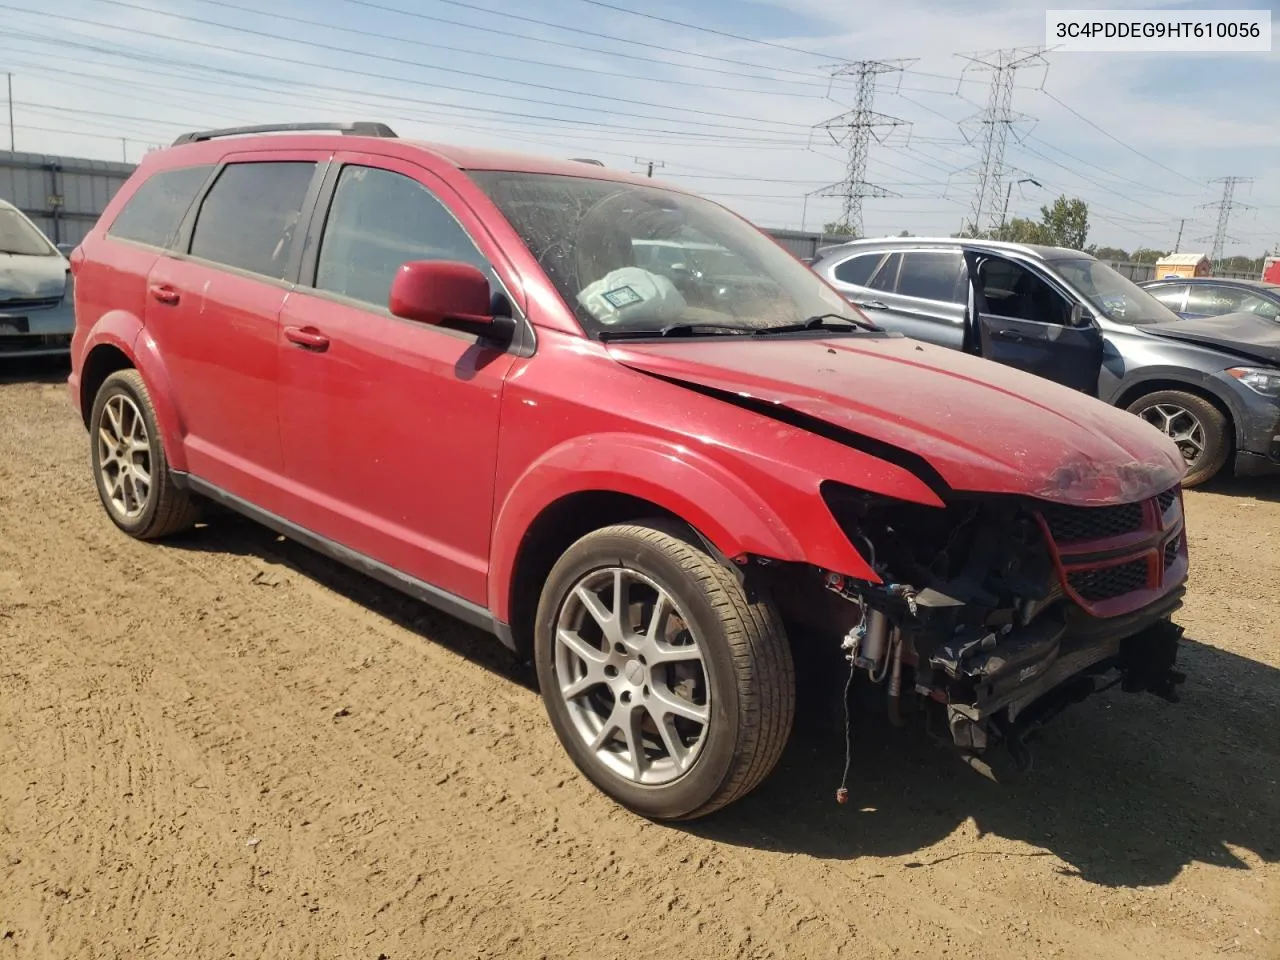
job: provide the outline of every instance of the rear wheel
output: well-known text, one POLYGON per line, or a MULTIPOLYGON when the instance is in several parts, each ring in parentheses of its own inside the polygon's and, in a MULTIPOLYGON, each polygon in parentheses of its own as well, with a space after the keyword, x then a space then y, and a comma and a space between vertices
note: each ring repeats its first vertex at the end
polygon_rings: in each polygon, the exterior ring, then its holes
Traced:
POLYGON ((754 789, 775 766, 789 737, 794 713, 794 669, 788 640, 774 606, 764 598, 749 598, 732 571, 713 558, 684 530, 659 522, 613 526, 589 534, 566 551, 549 575, 540 600, 535 633, 535 654, 539 683, 552 725, 578 768, 601 790, 625 806, 653 819, 689 819, 711 813, 754 789))
POLYGON ((121 530, 138 539, 156 539, 190 527, 197 519, 198 507, 190 496, 176 486, 165 455, 149 393, 141 376, 136 370, 128 369, 113 373, 104 381, 95 398, 90 417, 90 454, 93 473, 100 498, 110 518, 121 530))
POLYGON ((1219 409, 1203 397, 1182 391, 1164 390, 1146 395, 1131 403, 1127 409, 1153 425, 1176 443, 1187 465, 1187 473, 1183 481, 1183 487, 1193 487, 1208 481, 1220 471, 1226 462, 1232 446, 1230 421, 1219 409))

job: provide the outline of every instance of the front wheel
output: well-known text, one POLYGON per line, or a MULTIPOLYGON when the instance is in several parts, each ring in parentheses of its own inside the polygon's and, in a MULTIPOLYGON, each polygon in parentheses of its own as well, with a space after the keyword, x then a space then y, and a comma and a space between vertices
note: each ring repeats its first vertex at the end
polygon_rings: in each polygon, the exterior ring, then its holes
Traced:
POLYGON ((540 688, 554 729, 578 768, 602 791, 639 814, 658 820, 690 819, 711 813, 753 790, 774 768, 789 738, 794 712, 794 668, 788 640, 776 610, 767 599, 749 597, 733 573, 676 526, 658 522, 613 526, 590 533, 572 546, 555 565, 542 592, 535 630, 535 657, 540 688))
POLYGON ((1220 471, 1228 459, 1232 444, 1230 421, 1216 406, 1198 395, 1176 390, 1163 390, 1148 394, 1131 403, 1127 409, 1157 428, 1176 443, 1187 465, 1183 487, 1193 487, 1208 481, 1220 471))

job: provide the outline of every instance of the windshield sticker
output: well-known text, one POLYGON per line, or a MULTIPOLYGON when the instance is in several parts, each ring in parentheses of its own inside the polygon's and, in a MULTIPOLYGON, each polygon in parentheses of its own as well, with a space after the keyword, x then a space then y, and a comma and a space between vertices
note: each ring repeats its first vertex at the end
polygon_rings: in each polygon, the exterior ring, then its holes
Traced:
POLYGON ((637 293, 630 285, 604 292, 602 296, 614 309, 619 309, 642 302, 644 298, 637 293))

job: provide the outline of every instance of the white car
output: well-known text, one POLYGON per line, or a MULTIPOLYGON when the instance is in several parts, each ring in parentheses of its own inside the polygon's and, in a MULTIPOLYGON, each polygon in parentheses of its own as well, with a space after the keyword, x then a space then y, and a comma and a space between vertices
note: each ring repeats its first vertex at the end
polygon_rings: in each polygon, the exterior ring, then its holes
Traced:
POLYGON ((68 260, 23 213, 11 204, 0 199, 0 358, 68 354, 75 325, 72 280, 68 260))

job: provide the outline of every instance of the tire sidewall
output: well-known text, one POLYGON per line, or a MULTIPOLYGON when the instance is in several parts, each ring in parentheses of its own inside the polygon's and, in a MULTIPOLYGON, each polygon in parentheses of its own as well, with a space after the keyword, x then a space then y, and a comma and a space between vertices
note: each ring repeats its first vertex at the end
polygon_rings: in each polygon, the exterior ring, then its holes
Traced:
POLYGON ((1198 396, 1180 391, 1165 390, 1151 393, 1130 404, 1127 409, 1130 413, 1140 416, 1143 411, 1162 403, 1176 404, 1194 415, 1200 423, 1205 435, 1205 448, 1195 466, 1188 465, 1183 481, 1183 487, 1194 487, 1206 482, 1219 473, 1229 457, 1232 439, 1228 434, 1229 423, 1218 408, 1208 401, 1198 396))
POLYGON ((740 711, 738 681, 722 622, 702 588, 658 546, 620 534, 589 535, 566 551, 549 575, 538 607, 534 649, 539 686, 552 725, 577 768, 602 791, 635 812, 656 819, 677 819, 698 809, 716 794, 731 772, 738 745, 740 711), (622 779, 595 758, 574 727, 560 693, 555 661, 554 639, 558 617, 573 585, 590 572, 620 565, 649 577, 671 595, 698 636, 711 694, 710 728, 694 765, 676 781, 660 786, 645 786, 622 779))
POLYGON ((93 404, 90 421, 90 457, 95 486, 105 511, 114 524, 125 532, 135 536, 147 530, 154 520, 160 501, 159 491, 167 465, 161 446, 157 427, 145 389, 135 385, 132 378, 115 373, 108 377, 99 389, 93 404), (103 410, 110 399, 118 394, 129 398, 141 413, 147 430, 152 479, 146 507, 136 518, 125 518, 119 515, 114 508, 102 477, 98 433, 103 410))

